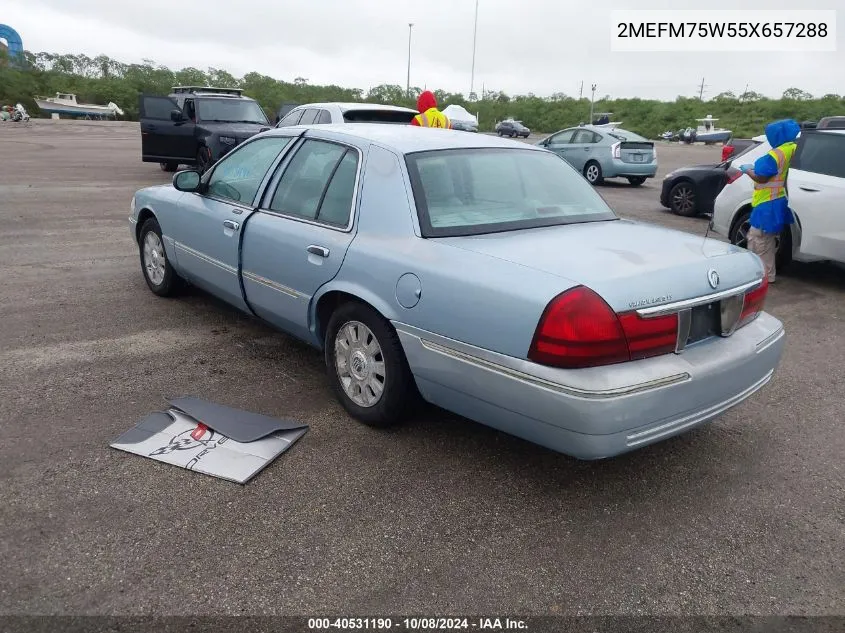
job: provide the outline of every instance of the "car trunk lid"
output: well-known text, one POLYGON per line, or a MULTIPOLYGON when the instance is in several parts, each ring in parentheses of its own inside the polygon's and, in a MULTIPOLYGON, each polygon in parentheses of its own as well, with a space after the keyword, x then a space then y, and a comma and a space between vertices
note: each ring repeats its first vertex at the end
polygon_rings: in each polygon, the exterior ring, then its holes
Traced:
POLYGON ((653 161, 655 152, 653 142, 643 141, 620 141, 618 145, 618 158, 626 163, 649 163, 653 161))
POLYGON ((561 277, 561 291, 578 284, 585 285, 600 294, 615 311, 622 311, 649 307, 697 298, 741 286, 758 277, 760 267, 751 254, 728 243, 666 228, 625 220, 612 220, 462 237, 439 238, 451 246, 483 254, 561 277))

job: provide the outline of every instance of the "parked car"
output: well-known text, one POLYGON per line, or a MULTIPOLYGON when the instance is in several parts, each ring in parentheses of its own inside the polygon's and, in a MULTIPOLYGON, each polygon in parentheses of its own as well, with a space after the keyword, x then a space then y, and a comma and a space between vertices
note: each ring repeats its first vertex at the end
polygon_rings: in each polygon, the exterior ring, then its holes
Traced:
POLYGON ((592 185, 601 184, 605 178, 625 177, 633 187, 644 183, 646 179, 654 177, 658 168, 657 154, 655 143, 632 132, 616 128, 610 129, 603 127, 584 125, 559 131, 537 142, 536 145, 547 149, 561 156, 575 168, 581 172, 592 185))
POLYGON ((677 215, 688 217, 712 213, 715 200, 722 189, 732 178, 737 177, 739 172, 731 167, 731 161, 744 155, 756 146, 765 141, 765 135, 749 139, 750 144, 729 159, 717 164, 708 164, 683 167, 670 172, 664 176, 660 197, 661 204, 677 215))
POLYGON ((821 119, 818 123, 816 129, 845 129, 845 116, 829 116, 821 119))
POLYGON ((418 112, 412 109, 400 106, 366 103, 316 103, 301 105, 293 108, 281 118, 276 127, 282 127, 311 124, 366 123, 377 123, 409 125, 418 112))
POLYGON ((140 95, 139 103, 142 161, 159 163, 162 171, 175 172, 180 164, 192 166, 202 173, 228 152, 255 134, 270 129, 270 124, 263 110, 256 101, 243 95, 241 89, 189 86, 176 86, 169 96, 140 95))
POLYGON ((722 148, 721 162, 724 162, 728 160, 733 156, 739 155, 756 143, 755 139, 731 138, 722 148))
MULTIPOLYGON (((845 129, 803 130, 797 140, 798 147, 792 159, 786 182, 789 205, 797 221, 782 232, 777 241, 776 265, 784 269, 792 260, 807 261, 828 260, 845 263, 845 187, 845 129)), ((746 248, 750 219, 753 182, 739 172, 734 180, 724 188, 716 200, 710 227, 717 233, 729 238, 731 243, 746 248)), ((736 168, 742 163, 752 163, 772 148, 765 142, 732 164, 736 168)))
POLYGON ((172 184, 141 189, 131 203, 131 235, 139 246, 142 274, 153 294, 173 295, 186 280, 323 351, 329 383, 351 416, 375 427, 399 422, 417 397, 476 421, 584 460, 608 457, 674 436, 713 419, 766 385, 779 363, 785 341, 782 323, 762 310, 768 286, 759 257, 727 243, 617 217, 579 172, 550 152, 520 142, 447 130, 437 133, 411 126, 340 125, 278 128, 250 139, 202 175, 192 169, 176 173, 172 184))
POLYGON ((477 118, 460 105, 453 104, 445 107, 442 111, 450 120, 453 129, 476 133, 478 132, 478 127, 477 118))
POLYGON ((507 119, 497 123, 494 130, 499 136, 520 137, 528 138, 530 134, 530 129, 524 125, 521 121, 511 119, 507 119))

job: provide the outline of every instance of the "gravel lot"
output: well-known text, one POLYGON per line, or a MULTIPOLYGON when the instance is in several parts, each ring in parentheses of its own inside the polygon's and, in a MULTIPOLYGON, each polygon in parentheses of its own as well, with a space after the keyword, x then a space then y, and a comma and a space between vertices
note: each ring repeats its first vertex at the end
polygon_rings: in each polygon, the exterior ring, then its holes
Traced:
MULTIPOLYGON (((429 410, 402 428, 380 432, 351 421, 329 392, 318 353, 197 291, 175 300, 157 299, 145 286, 127 224, 130 197, 137 188, 170 180, 156 165, 141 163, 138 124, 38 121, 29 127, 0 123, 0 268, 4 282, 0 291, 0 570, 0 614, 220 614, 357 615, 402 614, 844 614, 845 605, 845 432, 843 428, 845 274, 830 265, 797 266, 771 289, 768 310, 785 322, 789 339, 782 367, 768 387, 705 428, 613 460, 589 463, 576 461, 438 410, 429 410), (148 412, 164 407, 164 397, 187 394, 307 422, 312 430, 245 488, 110 449, 108 444, 148 412)), ((621 215, 704 234, 707 220, 674 217, 658 204, 660 176, 679 165, 718 160, 719 147, 659 146, 659 177, 634 190, 623 181, 599 189, 621 215)))

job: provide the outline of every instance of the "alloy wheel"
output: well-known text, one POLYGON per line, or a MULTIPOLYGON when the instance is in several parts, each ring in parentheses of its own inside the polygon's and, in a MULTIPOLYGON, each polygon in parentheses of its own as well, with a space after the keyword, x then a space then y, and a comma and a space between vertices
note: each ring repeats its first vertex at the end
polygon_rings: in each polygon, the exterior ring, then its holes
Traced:
POLYGON ((164 280, 166 269, 165 270, 166 256, 162 242, 156 233, 149 231, 145 236, 143 249, 144 257, 144 266, 148 277, 153 284, 157 286, 162 284, 164 280))

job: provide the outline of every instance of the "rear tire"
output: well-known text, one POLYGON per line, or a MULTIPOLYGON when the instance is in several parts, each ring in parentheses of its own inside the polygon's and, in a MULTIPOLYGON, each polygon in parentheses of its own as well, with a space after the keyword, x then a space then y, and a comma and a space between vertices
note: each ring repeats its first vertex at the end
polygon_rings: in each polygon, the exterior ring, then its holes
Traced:
POLYGON ((600 164, 595 161, 590 161, 585 165, 583 174, 590 184, 595 185, 601 184, 604 181, 600 164))
POLYGON ((631 186, 637 187, 641 185, 646 181, 646 177, 628 177, 627 179, 629 182, 631 186))
POLYGON ((327 325, 324 356, 329 381, 338 399, 349 414, 357 420, 369 426, 385 427, 400 423, 417 401, 418 392, 397 334, 390 324, 374 309, 356 300, 341 305, 334 311, 327 325))
POLYGON ((179 163, 174 162, 161 162, 160 165, 161 170, 165 172, 176 172, 179 166, 179 163))
POLYGON ((160 226, 155 218, 151 216, 142 226, 139 235, 139 247, 142 272, 146 282, 152 292, 161 297, 174 296, 183 287, 183 281, 169 263, 164 245, 160 226))
MULTIPOLYGON (((788 269, 792 261, 792 250, 793 246, 791 225, 787 225, 782 231, 776 241, 776 252, 775 263, 777 272, 788 269)), ((736 219, 730 231, 729 239, 732 244, 748 249, 747 234, 750 227, 750 220, 751 210, 746 208, 736 219)))
POLYGON ((698 214, 697 205, 697 196, 695 187, 691 182, 683 181, 674 185, 670 191, 669 196, 670 209, 677 215, 685 217, 692 217, 698 214))

